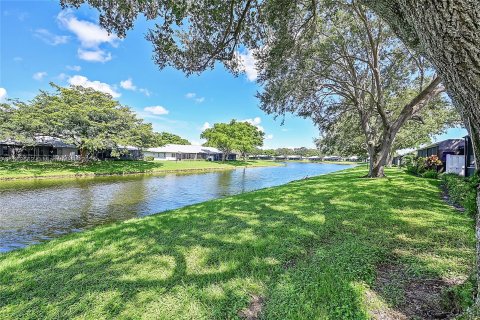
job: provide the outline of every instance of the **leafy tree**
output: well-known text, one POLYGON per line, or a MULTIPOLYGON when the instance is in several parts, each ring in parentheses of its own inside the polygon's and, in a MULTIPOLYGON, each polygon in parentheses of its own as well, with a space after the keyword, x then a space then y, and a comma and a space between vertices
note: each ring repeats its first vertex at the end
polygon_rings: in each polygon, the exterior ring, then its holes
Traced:
MULTIPOLYGON (((138 1, 121 0, 115 1, 81 0, 60 0, 61 5, 77 7, 86 2, 100 11, 100 22, 103 27, 121 37, 125 37, 128 30, 132 29, 139 15, 144 15, 148 20, 161 19, 154 27, 148 31, 146 38, 154 45, 154 60, 160 67, 173 66, 188 73, 200 72, 208 68, 213 68, 216 61, 222 62, 228 69, 237 72, 240 58, 237 52, 242 45, 250 49, 272 49, 265 46, 266 39, 271 37, 271 29, 280 29, 297 40, 297 35, 308 29, 313 36, 320 36, 316 29, 311 27, 318 23, 320 16, 331 3, 357 4, 357 0, 331 1, 312 1, 308 0, 290 1, 225 0, 195 1, 180 0, 138 1)), ((480 158, 480 85, 480 25, 474 22, 480 20, 480 7, 475 0, 444 0, 441 5, 435 1, 415 0, 360 0, 384 19, 402 40, 412 49, 426 56, 434 66, 447 87, 449 94, 457 107, 472 137, 476 159, 480 158)), ((303 43, 294 41, 293 46, 299 48, 303 43)), ((279 53, 288 53, 289 47, 279 53)))
MULTIPOLYGON (((424 108, 414 117, 405 123, 398 133, 389 155, 387 163, 391 162, 393 156, 397 150, 409 148, 416 148, 425 143, 430 143, 433 136, 444 133, 446 129, 460 124, 460 120, 458 112, 448 104, 444 106, 437 105, 447 101, 439 101, 436 106, 424 108)), ((355 124, 359 122, 358 117, 355 113, 346 112, 340 120, 319 138, 316 142, 318 146, 324 153, 333 154, 344 156, 356 155, 364 158, 368 157, 367 147, 363 133, 355 124)))
POLYGON ((233 131, 235 136, 234 141, 234 149, 239 151, 242 157, 246 160, 249 153, 250 153, 257 147, 261 147, 263 144, 264 136, 264 132, 259 129, 253 125, 247 122, 233 122, 233 131))
MULTIPOLYGON (((127 31, 132 28, 138 16, 143 15, 148 19, 162 18, 162 23, 156 24, 156 29, 149 30, 147 38, 154 46, 156 63, 161 67, 172 65, 189 73, 202 71, 213 67, 216 60, 222 62, 232 70, 238 62, 238 57, 235 53, 241 45, 254 49, 261 47, 264 43, 261 39, 270 36, 269 27, 282 27, 286 31, 295 31, 284 17, 294 18, 300 27, 316 23, 318 15, 323 9, 323 2, 306 0, 293 1, 217 0, 207 1, 143 1, 135 2, 124 0, 113 1, 81 0, 60 0, 63 6, 71 5, 78 7, 83 3, 88 3, 101 11, 100 21, 103 26, 121 36, 125 36, 127 31)), ((382 17, 409 47, 425 56, 434 66, 446 86, 449 94, 462 117, 463 122, 469 131, 473 143, 477 169, 480 169, 480 88, 480 24, 474 22, 480 21, 480 7, 477 0, 446 0, 441 2, 420 0, 359 0, 382 17)), ((477 234, 480 234, 480 191, 477 196, 479 210, 477 234)), ((480 261, 480 245, 478 245, 477 260, 480 261)), ((480 266, 476 272, 480 279, 480 266)), ((480 293, 477 300, 480 305, 480 293)), ((351 0, 347 3, 356 3, 351 0)))
POLYGON ((152 145, 155 146, 163 146, 167 144, 169 144, 190 145, 191 143, 187 140, 177 135, 171 133, 165 132, 157 133, 156 131, 154 134, 152 145))
POLYGON ((216 123, 213 127, 202 131, 201 138, 207 139, 206 145, 209 146, 215 147, 222 151, 222 162, 230 155, 233 150, 238 150, 245 159, 249 152, 253 151, 255 147, 263 146, 263 137, 264 133, 254 126, 246 122, 238 122, 233 120, 229 123, 216 123))
POLYGON ((75 145, 80 151, 82 160, 86 160, 97 151, 109 149, 114 155, 125 152, 123 146, 130 146, 145 147, 151 144, 153 136, 151 124, 145 124, 142 120, 137 118, 134 112, 127 107, 120 105, 118 101, 113 100, 110 95, 87 88, 74 86, 66 88, 51 84, 55 92, 41 91, 32 101, 25 103, 17 100, 13 102, 13 111, 10 117, 11 123, 14 124, 15 130, 9 129, 10 133, 15 133, 14 137, 25 143, 34 142, 37 136, 49 136, 61 139, 65 142, 75 145))
POLYGON ((277 148, 275 151, 277 156, 282 156, 287 157, 289 155, 293 155, 293 150, 289 148, 277 148))
POLYGON ((330 5, 325 1, 322 14, 308 27, 302 27, 295 18, 298 12, 286 17, 276 17, 280 22, 277 28, 270 31, 272 40, 266 43, 268 50, 257 55, 261 71, 260 80, 264 85, 264 90, 259 94, 262 109, 269 113, 277 114, 294 113, 304 117, 311 117, 323 133, 328 132, 349 113, 356 121, 351 123, 352 127, 361 129, 370 159, 370 168, 369 177, 384 177, 383 171, 396 136, 404 124, 432 102, 443 89, 439 78, 435 77, 429 83, 424 75, 431 73, 423 61, 410 53, 381 20, 361 6, 354 3, 337 2, 330 5))

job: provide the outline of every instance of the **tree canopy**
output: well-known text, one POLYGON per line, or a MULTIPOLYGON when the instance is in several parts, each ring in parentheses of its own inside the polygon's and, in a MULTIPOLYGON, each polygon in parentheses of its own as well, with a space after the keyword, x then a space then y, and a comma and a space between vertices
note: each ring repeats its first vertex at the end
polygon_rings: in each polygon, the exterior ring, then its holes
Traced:
POLYGON ((254 151, 255 147, 259 147, 263 145, 264 133, 256 127, 247 122, 239 122, 235 120, 232 120, 228 123, 215 123, 212 128, 209 128, 202 132, 201 138, 208 140, 205 144, 207 146, 215 147, 222 151, 223 155, 223 160, 230 155, 233 150, 237 150, 245 158, 247 157, 248 153, 254 151))
POLYGON ((178 135, 166 132, 155 132, 153 137, 152 146, 158 147, 159 146, 163 146, 167 144, 169 144, 190 145, 191 144, 188 140, 183 138, 178 135))
POLYGON ((27 144, 35 142, 35 138, 41 136, 48 136, 60 139, 66 143, 73 144, 80 150, 83 159, 101 150, 112 150, 114 155, 123 152, 125 146, 147 147, 151 145, 153 137, 152 125, 143 122, 129 107, 121 105, 109 95, 89 88, 74 86, 65 88, 52 84, 53 92, 41 91, 35 98, 28 102, 22 102, 18 100, 14 100, 8 110, 1 113, 9 117, 9 121, 0 123, 0 131, 6 136, 27 144))

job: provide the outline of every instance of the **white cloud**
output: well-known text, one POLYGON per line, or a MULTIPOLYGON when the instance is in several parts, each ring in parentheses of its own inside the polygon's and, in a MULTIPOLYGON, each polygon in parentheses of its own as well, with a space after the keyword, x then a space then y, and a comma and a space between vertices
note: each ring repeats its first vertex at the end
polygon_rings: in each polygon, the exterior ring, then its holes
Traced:
POLYGON ((111 53, 105 51, 100 49, 91 50, 87 50, 80 48, 77 51, 78 57, 83 60, 91 62, 102 62, 102 63, 110 61, 112 58, 111 53))
POLYGON ((46 75, 47 77, 47 72, 37 72, 33 74, 32 78, 38 81, 44 80, 43 79, 46 75))
POLYGON ((169 113, 169 111, 165 108, 162 106, 149 106, 151 107, 146 107, 145 106, 144 111, 157 115, 165 115, 169 113))
POLYGON ((197 94, 192 92, 188 93, 184 96, 188 99, 195 99, 193 100, 197 103, 201 103, 205 101, 205 97, 197 97, 197 94))
POLYGON ((139 91, 144 94, 148 97, 152 94, 151 93, 148 89, 142 88, 140 88, 139 91))
POLYGON ((60 25, 75 34, 75 35, 80 43, 80 47, 77 52, 80 59, 92 62, 106 62, 112 59, 111 53, 100 48, 101 45, 107 43, 115 47, 117 46, 119 40, 117 36, 109 33, 98 25, 89 21, 81 20, 77 19, 71 10, 64 10, 57 15, 57 20, 60 25))
POLYGON ((121 87, 126 90, 130 90, 135 91, 137 89, 133 82, 131 78, 129 78, 129 79, 121 81, 120 84, 121 87))
POLYGON ((23 58, 18 56, 17 56, 13 58, 14 62, 19 62, 23 61, 23 58))
POLYGON ((7 90, 5 88, 1 87, 0 88, 0 102, 4 101, 6 99, 7 95, 7 90))
POLYGON ((113 34, 109 34, 106 30, 102 28, 98 25, 89 21, 81 20, 77 19, 71 10, 66 10, 59 13, 57 17, 58 22, 64 27, 76 35, 81 44, 82 47, 87 48, 98 48, 102 43, 108 43, 116 47, 118 39, 117 36, 113 34))
POLYGON ((121 96, 121 94, 114 90, 114 88, 110 85, 109 84, 98 81, 92 81, 87 78, 87 77, 79 75, 76 75, 69 78, 68 81, 69 84, 75 86, 81 86, 87 88, 91 88, 95 90, 109 94, 114 98, 117 98, 121 96))
POLYGON ((245 72, 248 80, 252 82, 256 80, 258 76, 258 72, 255 66, 256 61, 252 50, 247 50, 247 51, 243 53, 237 52, 238 57, 240 61, 241 67, 240 65, 241 70, 245 72))
POLYGON ((78 71, 77 72, 81 70, 81 66, 75 65, 68 65, 67 64, 66 69, 74 71, 78 71))
POLYGON ((242 122, 246 122, 251 124, 252 125, 256 127, 261 131, 264 131, 264 128, 260 125, 261 121, 261 119, 260 117, 257 117, 253 118, 252 120, 252 118, 241 120, 242 122))
MULTIPOLYGON (((137 91, 137 86, 135 86, 132 79, 130 77, 129 79, 121 81, 119 86, 126 90, 137 91)), ((148 89, 144 88, 138 88, 138 91, 142 93, 146 96, 148 97, 152 94, 151 93, 148 89)))
POLYGON ((49 31, 45 29, 36 29, 34 33, 35 36, 40 39, 44 42, 50 45, 55 46, 60 44, 64 44, 68 42, 70 38, 69 36, 63 36, 54 34, 49 31))
POLYGON ((205 122, 202 127, 201 130, 203 131, 207 129, 212 128, 212 126, 209 122, 205 122))
POLYGON ((265 139, 268 140, 272 140, 274 136, 272 135, 274 134, 269 134, 265 136, 265 139))
POLYGON ((282 132, 286 132, 290 130, 286 128, 282 128, 281 130, 282 132))

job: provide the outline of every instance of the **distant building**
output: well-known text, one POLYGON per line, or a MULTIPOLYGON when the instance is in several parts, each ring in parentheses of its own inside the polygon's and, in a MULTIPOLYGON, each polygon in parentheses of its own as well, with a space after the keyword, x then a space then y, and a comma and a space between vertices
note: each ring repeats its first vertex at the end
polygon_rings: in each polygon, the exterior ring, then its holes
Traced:
POLYGON ((313 161, 320 161, 323 159, 319 156, 311 156, 307 158, 308 160, 313 161))
POLYGON ((250 154, 249 159, 264 160, 272 160, 274 157, 270 155, 251 155, 250 154))
MULTIPOLYGON (((0 159, 9 158, 13 160, 24 161, 76 161, 80 160, 80 150, 74 145, 66 143, 58 138, 47 136, 37 136, 32 144, 25 144, 11 139, 0 141, 0 159)), ((143 157, 141 148, 130 146, 119 146, 120 155, 116 156, 112 156, 112 149, 100 150, 92 155, 95 159, 102 160, 135 160, 143 157)))
POLYGON ((326 156, 322 159, 325 161, 340 161, 343 159, 339 156, 326 156))
MULTIPOLYGON (((198 145, 188 145, 168 144, 161 147, 153 148, 149 148, 143 151, 144 157, 153 157, 154 160, 172 161, 185 160, 201 160, 218 161, 222 160, 222 153, 219 149, 211 147, 206 147, 198 145)), ((231 153, 226 160, 236 160, 236 153, 231 153)))
POLYGON ((302 160, 302 156, 298 155, 290 155, 286 157, 288 158, 286 159, 291 160, 302 160))
POLYGON ((35 138, 35 142, 30 145, 26 145, 11 139, 3 141, 0 141, 0 157, 7 158, 26 160, 48 161, 49 160, 62 160, 75 161, 79 156, 78 150, 75 145, 68 144, 57 138, 45 136, 40 136, 35 138))

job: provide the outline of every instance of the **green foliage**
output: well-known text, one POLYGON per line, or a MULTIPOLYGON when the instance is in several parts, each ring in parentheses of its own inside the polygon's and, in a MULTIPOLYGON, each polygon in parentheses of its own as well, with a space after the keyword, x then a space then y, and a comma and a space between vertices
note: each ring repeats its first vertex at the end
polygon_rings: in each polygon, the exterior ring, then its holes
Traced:
POLYGON ((434 179, 438 179, 438 172, 435 170, 429 169, 427 170, 420 175, 424 178, 434 179))
POLYGON ((217 148, 223 152, 224 159, 234 150, 238 150, 245 159, 248 153, 254 151, 255 147, 259 147, 263 145, 264 133, 256 127, 249 123, 245 122, 238 122, 232 119, 230 123, 217 123, 211 128, 209 128, 202 132, 201 137, 207 140, 206 145, 217 148))
POLYGON ((143 160, 148 161, 154 161, 154 157, 152 156, 147 156, 143 158, 145 159, 143 160))
POLYGON ((169 144, 190 145, 191 143, 187 140, 177 135, 171 133, 165 132, 163 132, 159 133, 155 132, 153 137, 152 146, 156 147, 163 146, 167 144, 169 144))
MULTIPOLYGON (((409 270, 406 280, 425 281, 465 278, 471 270, 475 247, 473 220, 467 216, 458 214, 438 197, 437 183, 407 175, 397 170, 388 170, 388 179, 365 180, 359 177, 366 173, 365 167, 293 182, 285 185, 202 203, 148 217, 112 224, 73 234, 42 244, 0 255, 0 319, 73 319, 137 319, 153 317, 163 319, 236 319, 240 310, 248 307, 253 295, 266 298, 260 315, 264 319, 324 319, 367 320, 381 306, 386 294, 376 288, 376 271, 379 266, 397 263, 409 270), (367 299, 378 299, 369 304, 367 299)), ((385 312, 402 304, 385 307, 385 312)))
POLYGON ((406 168, 406 172, 415 175, 420 176, 426 178, 432 178, 436 179, 438 176, 437 167, 442 165, 441 159, 439 160, 438 156, 434 155, 427 157, 419 157, 412 155, 404 157, 406 168))
MULTIPOLYGON (((475 277, 472 273, 466 281, 460 284, 453 287, 449 288, 443 292, 443 297, 442 302, 444 303, 446 310, 452 310, 457 313, 463 313, 469 309, 474 303, 474 298, 476 294, 477 289, 475 277)), ((471 317, 470 320, 478 318, 471 317)))
POLYGON ((477 205, 476 201, 477 191, 480 181, 478 174, 471 177, 466 178, 452 173, 442 175, 442 182, 443 186, 447 192, 451 201, 455 204, 465 208, 465 212, 474 217, 477 213, 477 205))
POLYGON ((32 100, 27 103, 15 100, 8 123, 0 123, 0 132, 5 132, 15 139, 26 144, 33 144, 36 136, 49 136, 61 139, 65 142, 77 146, 84 158, 100 150, 112 150, 113 155, 126 151, 121 146, 130 146, 145 147, 151 144, 153 136, 151 124, 143 123, 131 109, 112 99, 110 95, 88 88, 73 86, 69 88, 63 88, 52 83, 53 92, 42 91, 32 100))

